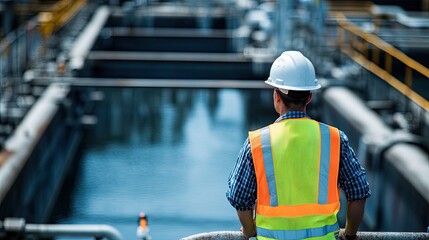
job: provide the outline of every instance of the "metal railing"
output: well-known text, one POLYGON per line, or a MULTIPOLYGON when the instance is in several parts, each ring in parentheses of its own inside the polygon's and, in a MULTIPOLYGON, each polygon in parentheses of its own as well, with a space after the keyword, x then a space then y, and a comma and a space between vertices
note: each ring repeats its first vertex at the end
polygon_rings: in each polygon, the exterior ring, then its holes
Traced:
POLYGON ((406 55, 402 52, 373 34, 366 32, 348 20, 344 15, 339 13, 337 14, 338 32, 337 39, 340 50, 353 59, 353 60, 385 81, 397 90, 426 111, 429 111, 429 101, 411 89, 413 85, 413 75, 419 74, 429 81, 429 69, 406 55), (393 67, 393 59, 404 68, 405 75, 402 81, 392 75, 393 67), (380 63, 380 54, 384 53, 384 63, 380 63))
POLYGON ((29 21, 15 30, 11 32, 4 38, 0 42, 0 128, 0 150, 5 138, 11 133, 34 100, 30 95, 30 89, 21 76, 24 71, 29 67, 37 63, 40 56, 40 44, 42 40, 40 33, 38 29, 37 19, 34 18, 29 21))
POLYGON ((79 10, 86 4, 87 0, 61 0, 56 3, 47 11, 39 13, 39 17, 40 29, 43 37, 49 37, 53 31, 57 31, 65 25, 72 17, 76 15, 79 10))
POLYGON ((19 27, 14 31, 8 34, 5 38, 0 41, 0 89, 6 86, 17 85, 21 83, 16 83, 11 81, 10 77, 20 77, 23 71, 28 67, 39 60, 43 59, 43 53, 42 44, 53 32, 58 30, 74 16, 85 4, 87 0, 70 1, 72 0, 62 0, 53 5, 49 11, 40 13, 40 14, 19 27))
MULTIPOLYGON (((75 1, 69 0, 60 0, 47 8, 36 7, 41 5, 36 5, 28 4, 28 9, 25 11, 33 11, 33 17, 6 35, 0 42, 0 124, 5 124, 0 126, 0 148, 5 139, 10 133, 15 124, 20 121, 14 114, 15 110, 19 110, 21 116, 33 102, 34 96, 29 96, 33 93, 30 85, 26 83, 26 78, 22 76, 26 70, 31 68, 42 69, 48 68, 46 56, 48 43, 50 36, 63 28, 74 19, 76 15, 81 13, 83 8, 88 0, 79 0, 75 1), (33 9, 42 9, 39 15, 33 9), (12 123, 9 119, 13 119, 12 123)), ((74 21, 71 26, 77 25, 74 21)), ((52 63, 49 67, 54 68, 52 63)))
MULTIPOLYGON (((429 239, 429 233, 421 232, 422 233, 416 232, 358 232, 357 239, 364 240, 376 240, 380 239, 387 240, 418 240, 429 239)), ((238 231, 221 231, 217 232, 210 232, 198 234, 186 237, 180 240, 203 240, 207 239, 216 240, 243 240, 245 239, 242 233, 238 231)))
MULTIPOLYGON (((31 61, 35 61, 39 56, 39 47, 41 40, 41 36, 38 30, 38 24, 36 19, 32 19, 22 26, 18 28, 14 31, 8 34, 5 38, 0 41, 0 78, 4 79, 7 76, 18 76, 31 61)), ((2 85, 6 84, 5 80, 2 85)))
POLYGON ((21 236, 41 238, 68 237, 92 237, 95 239, 102 239, 104 238, 112 240, 123 240, 122 236, 117 229, 109 225, 103 225, 87 224, 83 225, 65 224, 27 224, 24 219, 14 218, 10 218, 0 222, 0 238, 6 238, 10 235, 14 235, 17 234, 21 236))
POLYGON ((0 42, 0 87, 12 83, 5 78, 8 76, 20 76, 24 69, 27 66, 38 59, 42 59, 40 46, 43 39, 49 37, 53 31, 57 31, 73 17, 86 4, 86 0, 79 0, 75 1, 69 0, 62 0, 53 5, 48 11, 42 12, 37 16, 27 22, 6 36, 0 42))

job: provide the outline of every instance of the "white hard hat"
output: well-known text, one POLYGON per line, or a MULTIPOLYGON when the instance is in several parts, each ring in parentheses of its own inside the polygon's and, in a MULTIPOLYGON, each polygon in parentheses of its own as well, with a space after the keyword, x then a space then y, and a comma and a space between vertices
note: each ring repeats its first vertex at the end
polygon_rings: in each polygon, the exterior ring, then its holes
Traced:
POLYGON ((290 90, 299 91, 307 91, 319 89, 321 87, 318 83, 318 81, 315 76, 315 70, 313 65, 301 52, 297 51, 285 51, 274 61, 271 67, 269 79, 264 82, 276 88, 279 88, 282 92, 286 93, 290 90))

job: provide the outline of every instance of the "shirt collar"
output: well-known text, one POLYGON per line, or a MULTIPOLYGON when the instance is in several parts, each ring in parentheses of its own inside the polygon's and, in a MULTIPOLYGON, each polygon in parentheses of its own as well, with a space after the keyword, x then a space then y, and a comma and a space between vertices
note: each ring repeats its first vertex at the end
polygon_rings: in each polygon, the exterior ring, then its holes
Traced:
POLYGON ((301 118, 310 118, 306 113, 299 111, 289 111, 275 120, 275 122, 278 122, 286 119, 301 118))

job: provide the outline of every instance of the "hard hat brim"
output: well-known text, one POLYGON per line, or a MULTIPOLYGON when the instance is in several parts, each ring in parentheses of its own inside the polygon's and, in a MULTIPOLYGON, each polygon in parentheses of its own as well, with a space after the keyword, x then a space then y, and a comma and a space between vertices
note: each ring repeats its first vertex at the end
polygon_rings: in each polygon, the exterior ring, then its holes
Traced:
POLYGON ((269 78, 268 80, 265 81, 265 83, 276 88, 288 90, 299 91, 309 91, 316 90, 321 88, 321 86, 322 85, 318 84, 314 86, 307 86, 301 87, 293 86, 281 85, 274 83, 271 82, 269 78))

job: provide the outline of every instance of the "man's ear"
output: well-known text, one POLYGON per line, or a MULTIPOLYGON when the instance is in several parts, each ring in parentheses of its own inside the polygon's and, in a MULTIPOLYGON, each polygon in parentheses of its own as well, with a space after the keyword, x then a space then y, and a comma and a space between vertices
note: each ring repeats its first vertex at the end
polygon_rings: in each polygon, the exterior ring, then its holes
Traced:
POLYGON ((281 102, 281 97, 279 92, 277 92, 279 91, 275 89, 274 92, 274 100, 277 104, 280 100, 281 102))
POLYGON ((306 101, 306 105, 308 105, 312 99, 312 93, 310 93, 306 101))

